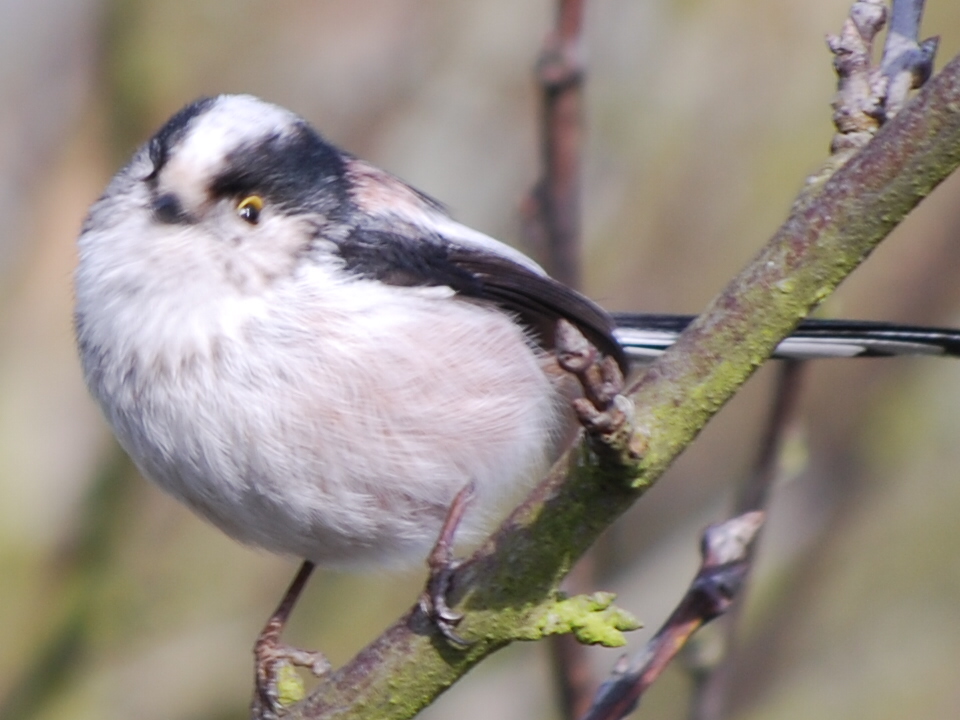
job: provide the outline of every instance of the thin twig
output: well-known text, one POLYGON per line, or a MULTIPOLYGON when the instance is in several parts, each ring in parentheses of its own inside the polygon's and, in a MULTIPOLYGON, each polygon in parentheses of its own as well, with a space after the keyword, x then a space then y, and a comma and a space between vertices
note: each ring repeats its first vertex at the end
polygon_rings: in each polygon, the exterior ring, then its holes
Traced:
MULTIPOLYGON (((580 207, 580 160, 582 136, 582 39, 584 0, 557 0, 555 26, 546 39, 538 63, 537 74, 541 87, 541 177, 529 195, 526 231, 532 244, 538 246, 546 267, 554 277, 573 287, 579 286, 581 275, 580 207)), ((568 634, 550 638, 550 652, 558 691, 561 714, 568 720, 579 717, 589 705, 594 684, 585 647, 568 634)), ((589 552, 566 579, 563 587, 572 594, 586 593, 593 587, 595 561, 589 552)))
MULTIPOLYGON (((873 41, 888 20, 884 0, 855 0, 840 35, 827 37, 838 78, 838 92, 833 102, 834 120, 838 130, 831 147, 834 157, 831 171, 848 159, 874 135, 881 125, 896 115, 906 101, 910 90, 919 87, 929 78, 937 45, 937 37, 918 43, 924 0, 893 0, 883 57, 879 67, 872 64, 873 41)), ((734 677, 732 663, 743 601, 739 600, 718 624, 716 637, 708 660, 694 659, 695 692, 691 702, 690 717, 696 720, 720 720, 725 717, 734 677)), ((800 364, 790 363, 781 367, 772 413, 754 472, 743 485, 736 503, 736 513, 765 508, 770 488, 776 475, 783 436, 797 399, 800 382, 800 364)))
POLYGON ((771 489, 778 472, 780 459, 786 433, 794 417, 802 383, 803 361, 787 360, 779 364, 774 399, 754 470, 743 484, 736 500, 734 512, 739 514, 754 510, 765 510, 771 489))
MULTIPOLYGON (((715 658, 711 668, 700 668, 690 716, 698 720, 713 720, 722 718, 730 676, 729 667, 722 659, 730 656, 745 587, 753 564, 763 510, 776 474, 784 436, 793 415, 799 392, 802 362, 787 361, 780 365, 775 398, 755 470, 742 487, 736 505, 737 518, 717 527, 722 535, 740 527, 740 533, 734 535, 744 541, 735 557, 728 560, 731 564, 718 574, 707 557, 689 591, 665 625, 643 650, 629 662, 621 659, 614 671, 615 677, 601 688, 586 720, 614 720, 632 711, 641 695, 697 629, 721 614, 725 614, 723 632, 723 655, 715 658), (721 593, 712 583, 719 577, 723 584, 721 593), (747 522, 745 535, 739 523, 747 522)), ((712 528, 704 535, 704 547, 709 546, 712 528)))
POLYGON ((888 79, 885 107, 887 119, 896 115, 906 102, 910 90, 920 87, 931 75, 939 37, 933 37, 920 42, 919 35, 925 0, 893 0, 889 26, 879 71, 888 79))
MULTIPOLYGON (((778 473, 785 437, 794 417, 802 383, 802 371, 806 364, 801 361, 785 361, 779 365, 774 399, 754 471, 747 476, 739 491, 735 506, 735 514, 766 509, 771 489, 778 473)), ((717 644, 708 660, 699 658, 689 663, 695 679, 694 692, 691 702, 689 717, 695 720, 720 720, 725 717, 733 675, 732 660, 734 656, 738 627, 745 594, 745 588, 725 615, 718 623, 717 644)), ((749 578, 759 541, 759 536, 747 552, 745 586, 749 578)))
POLYGON ((839 34, 827 36, 827 44, 834 57, 834 66, 838 79, 837 92, 833 101, 833 118, 837 131, 831 143, 831 151, 841 163, 867 143, 880 127, 884 119, 883 105, 888 81, 872 63, 873 42, 886 23, 886 8, 883 0, 855 0, 839 34))
POLYGON ((704 532, 701 544, 702 564, 687 592, 664 625, 639 653, 630 658, 624 656, 618 661, 611 678, 601 686, 584 720, 618 720, 633 711, 645 691, 659 676, 696 630, 725 612, 742 586, 749 567, 749 549, 763 522, 763 512, 754 511, 708 528, 704 532))
POLYGON ((831 144, 834 166, 845 161, 871 138, 882 125, 898 113, 907 100, 910 90, 921 87, 931 75, 939 39, 935 37, 919 42, 919 30, 925 0, 893 0, 888 31, 881 62, 877 66, 873 61, 873 42, 887 23, 888 15, 885 0, 855 0, 839 36, 827 36, 827 44, 834 56, 834 65, 838 78, 838 88, 833 103, 833 117, 837 130, 831 144))
MULTIPOLYGON (((560 715, 567 720, 582 717, 590 706, 596 683, 586 646, 579 642, 573 635, 566 634, 549 637, 549 649, 553 678, 557 688, 560 715)), ((563 589, 572 594, 584 594, 595 586, 596 555, 592 548, 576 565, 564 581, 563 589)))
POLYGON ((542 90, 541 111, 541 177, 528 199, 526 233, 531 243, 539 248, 548 272, 555 278, 572 287, 580 286, 580 173, 582 130, 582 28, 584 0, 558 0, 556 26, 546 40, 538 62, 537 75, 542 90))

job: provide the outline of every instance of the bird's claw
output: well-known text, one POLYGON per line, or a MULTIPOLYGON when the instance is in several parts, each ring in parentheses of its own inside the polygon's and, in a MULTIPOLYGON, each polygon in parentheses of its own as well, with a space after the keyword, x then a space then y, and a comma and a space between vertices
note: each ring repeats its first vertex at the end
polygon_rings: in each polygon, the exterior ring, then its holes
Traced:
POLYGON ((454 574, 462 562, 453 558, 453 549, 455 533, 466 510, 474 498, 475 492, 474 484, 471 482, 458 493, 450 507, 435 545, 427 559, 429 575, 426 585, 418 603, 421 611, 446 640, 459 647, 468 647, 471 643, 457 634, 455 630, 463 619, 463 614, 455 611, 448 605, 448 595, 452 588, 454 574))

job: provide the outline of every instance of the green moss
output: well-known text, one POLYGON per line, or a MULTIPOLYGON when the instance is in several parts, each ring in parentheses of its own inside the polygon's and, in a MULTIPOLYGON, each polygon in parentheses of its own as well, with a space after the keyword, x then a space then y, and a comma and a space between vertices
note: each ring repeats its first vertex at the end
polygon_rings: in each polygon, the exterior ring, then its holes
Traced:
POLYGON ((306 694, 304 682, 294 667, 288 663, 284 663, 280 668, 278 673, 276 685, 279 703, 283 707, 289 707, 304 699, 306 694))
POLYGON ((542 614, 533 620, 536 636, 529 639, 538 639, 550 635, 572 633, 580 643, 610 647, 620 647, 626 643, 623 633, 639 628, 640 624, 635 617, 626 611, 613 605, 615 595, 611 593, 598 592, 591 595, 581 595, 570 598, 561 597, 553 603, 543 609, 542 614))

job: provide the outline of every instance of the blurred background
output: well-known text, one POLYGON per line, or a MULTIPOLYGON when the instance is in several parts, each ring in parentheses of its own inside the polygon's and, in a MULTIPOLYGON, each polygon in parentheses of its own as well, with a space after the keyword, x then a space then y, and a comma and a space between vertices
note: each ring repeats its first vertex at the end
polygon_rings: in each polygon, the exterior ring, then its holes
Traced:
MULTIPOLYGON (((235 544, 140 479, 119 451, 83 385, 73 347, 70 313, 74 240, 87 207, 126 157, 174 111, 200 94, 251 92, 302 113, 336 143, 388 169, 445 202, 459 220, 522 247, 519 208, 537 173, 537 95, 533 67, 553 15, 553 1, 454 3, 437 0, 73 0, 1 0, 0 39, 0 366, 0 718, 224 720, 245 717, 252 682, 250 645, 294 572, 295 563, 235 544)), ((920 359, 822 362, 807 368, 801 422, 792 432, 785 479, 778 485, 740 640, 730 716, 738 718, 960 718, 960 522, 960 363, 920 359)), ((610 309, 697 313, 776 229, 801 183, 827 155, 834 78, 823 35, 840 30, 848 0, 596 0, 586 4, 586 137, 584 179, 585 290, 610 309)), ((604 538, 597 583, 648 624, 631 641, 636 648, 672 609, 695 571, 700 528, 728 515, 734 486, 751 468, 769 402, 771 373, 758 374, 653 490, 604 538)), ((960 326, 960 176, 938 188, 826 305, 827 315, 960 326)), ((415 601, 423 575, 353 576, 323 572, 315 577, 286 637, 296 645, 322 648, 337 665, 350 657, 415 601)), ((427 718, 558 718, 546 646, 516 645, 488 660, 422 715, 427 718)), ((683 718, 691 675, 679 662, 651 691, 639 713, 642 717, 683 718)), ((960 50, 960 3, 930 0, 923 33, 942 35, 938 68, 960 50)), ((609 670, 619 651, 591 650, 598 678, 609 670)))

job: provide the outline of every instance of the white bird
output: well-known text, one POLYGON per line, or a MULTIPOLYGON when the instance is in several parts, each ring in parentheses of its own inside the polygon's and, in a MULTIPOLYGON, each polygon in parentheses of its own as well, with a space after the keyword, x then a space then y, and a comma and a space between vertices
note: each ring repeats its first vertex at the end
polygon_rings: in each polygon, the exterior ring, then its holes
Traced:
MULTIPOLYGON (((80 233, 74 325, 86 381, 121 443, 144 475, 239 541, 310 562, 330 566, 364 566, 418 562, 428 554, 458 493, 471 484, 476 494, 458 530, 458 538, 477 539, 517 495, 542 476, 571 430, 569 382, 552 357, 555 323, 565 318, 622 366, 666 348, 690 318, 609 314, 585 297, 550 278, 536 263, 515 249, 451 220, 440 204, 394 177, 332 146, 296 114, 249 96, 220 96, 188 104, 140 148, 93 205, 80 233)), ((808 321, 777 350, 780 355, 808 357, 960 352, 960 333, 880 324, 808 321)))

